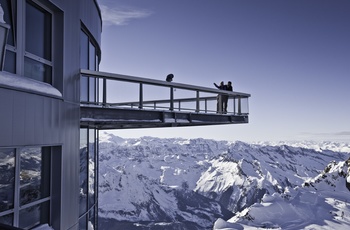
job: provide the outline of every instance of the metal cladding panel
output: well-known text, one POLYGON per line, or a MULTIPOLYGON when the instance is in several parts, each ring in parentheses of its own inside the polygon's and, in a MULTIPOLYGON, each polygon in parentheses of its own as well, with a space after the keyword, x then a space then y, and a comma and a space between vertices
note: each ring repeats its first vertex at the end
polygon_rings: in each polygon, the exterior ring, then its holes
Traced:
POLYGON ((1 108, 0 117, 0 146, 3 146, 10 145, 12 138, 12 124, 13 112, 12 107, 13 105, 12 92, 8 90, 4 90, 0 88, 0 110, 1 108))
POLYGON ((12 127, 11 134, 12 132, 11 138, 12 136, 11 144, 16 145, 16 141, 18 143, 25 143, 25 121, 26 123, 25 116, 26 116, 24 111, 26 100, 25 101, 25 96, 22 95, 24 94, 16 93, 12 93, 13 97, 12 99, 13 103, 12 107, 13 109, 13 114, 12 119, 13 117, 12 127))
POLYGON ((80 34, 81 29, 79 11, 80 1, 64 1, 61 8, 64 12, 64 24, 63 28, 64 32, 63 42, 64 40, 63 55, 63 64, 64 68, 63 77, 63 96, 65 100, 70 101, 74 103, 80 103, 80 77, 79 79, 80 71, 80 34))
POLYGON ((64 68, 63 77, 63 97, 67 100, 73 102, 80 103, 80 40, 82 24, 88 31, 95 43, 94 44, 99 52, 100 56, 100 48, 102 28, 102 20, 98 6, 95 0, 81 0, 77 1, 53 1, 53 3, 58 2, 58 6, 63 12, 63 45, 64 43, 63 52, 63 64, 64 68))
POLYGON ((15 146, 38 145, 55 145, 63 143, 62 136, 63 131, 60 126, 54 125, 61 121, 60 110, 62 100, 50 98, 34 94, 16 91, 0 88, 0 106, 2 110, 0 117, 1 133, 0 131, 1 139, 0 146, 15 146), (55 123, 51 123, 51 118, 54 118, 55 123))
POLYGON ((81 19, 83 23, 87 28, 94 38, 97 43, 100 44, 101 42, 102 25, 101 16, 99 8, 97 8, 97 1, 92 1, 80 0, 81 4, 80 11, 81 15, 81 19), (96 20, 98 18, 101 20, 96 20))
POLYGON ((80 160, 79 156, 80 138, 80 39, 82 22, 93 38, 99 51, 100 46, 102 27, 102 22, 97 4, 95 0, 77 0, 79 1, 52 0, 51 2, 63 11, 63 34, 62 51, 63 68, 62 72, 63 78, 62 82, 63 88, 62 92, 64 101, 57 106, 54 102, 47 102, 51 108, 46 110, 51 120, 48 121, 52 130, 58 128, 62 132, 46 133, 53 138, 58 138, 62 140, 62 156, 61 161, 62 165, 61 170, 61 207, 59 229, 78 229, 79 215, 79 172, 80 160), (59 116, 53 114, 50 110, 57 112, 59 116))
POLYGON ((43 131, 43 133, 44 137, 48 137, 50 139, 55 140, 59 140, 60 138, 59 132, 55 132, 54 130, 59 130, 61 122, 60 121, 61 103, 57 100, 44 100, 44 106, 45 110, 43 112, 43 117, 42 122, 45 127, 46 127, 43 131))
POLYGON ((4 147, 11 146, 15 147, 28 146, 57 146, 61 151, 55 152, 56 156, 52 159, 60 159, 53 162, 54 175, 52 187, 59 188, 52 192, 52 197, 59 201, 52 204, 56 214, 52 216, 52 223, 55 223, 54 229, 68 229, 73 226, 78 222, 78 212, 79 208, 78 204, 79 178, 79 153, 80 109, 78 105, 70 103, 66 103, 61 99, 53 98, 41 95, 9 89, 0 88, 0 106, 3 110, 0 114, 0 147, 4 147))
POLYGON ((38 136, 41 136, 40 131, 43 128, 42 125, 37 124, 37 120, 38 111, 42 111, 44 109, 40 105, 41 101, 43 100, 39 97, 30 95, 26 95, 24 99, 25 101, 25 105, 23 109, 24 110, 25 118, 24 130, 25 132, 25 143, 31 143, 35 144, 42 143, 46 143, 38 136))
POLYGON ((79 107, 73 104, 65 103, 62 109, 63 117, 62 122, 60 126, 64 129, 63 135, 64 135, 63 139, 62 152, 62 176, 61 181, 62 185, 61 192, 61 206, 62 210, 61 229, 70 229, 78 223, 79 213, 79 170, 80 160, 79 156, 80 128, 80 122, 76 118, 80 112, 79 107))
MULTIPOLYGON (((54 77, 53 86, 62 93, 62 98, 49 96, 12 87, 0 86, 0 147, 42 146, 55 146, 55 159, 53 167, 55 177, 52 186, 55 190, 52 194, 53 203, 51 217, 52 224, 54 229, 78 229, 79 217, 79 172, 80 112, 80 49, 81 21, 93 37, 99 51, 102 23, 97 4, 95 0, 80 0, 76 1, 58 0, 49 1, 37 1, 53 6, 49 8, 57 17, 54 22, 54 35, 61 35, 60 39, 56 36, 54 42, 54 64, 60 63, 54 66, 54 77)), ((25 41, 17 41, 20 43, 25 41)))

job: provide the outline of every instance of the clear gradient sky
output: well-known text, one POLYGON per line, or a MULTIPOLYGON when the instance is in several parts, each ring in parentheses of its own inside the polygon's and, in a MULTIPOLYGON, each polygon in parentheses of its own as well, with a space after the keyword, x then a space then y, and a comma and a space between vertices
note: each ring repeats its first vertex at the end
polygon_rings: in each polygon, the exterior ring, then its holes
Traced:
POLYGON ((175 75, 174 81, 181 83, 213 87, 213 82, 232 81, 235 91, 250 93, 249 108, 249 124, 235 125, 127 130, 118 130, 114 134, 124 137, 154 136, 160 137, 206 138, 220 140, 265 141, 306 140, 325 140, 350 141, 350 0, 344 0, 146 0, 98 0, 102 13, 103 21, 101 71, 163 80, 169 72, 175 75))

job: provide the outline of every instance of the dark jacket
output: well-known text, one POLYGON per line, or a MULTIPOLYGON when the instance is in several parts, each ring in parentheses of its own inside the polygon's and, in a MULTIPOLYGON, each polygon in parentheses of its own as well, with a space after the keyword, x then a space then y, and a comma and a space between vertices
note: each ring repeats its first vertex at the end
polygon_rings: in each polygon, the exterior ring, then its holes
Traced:
POLYGON ((220 85, 222 84, 218 85, 215 83, 214 82, 215 87, 216 87, 221 90, 225 90, 225 86, 227 85, 220 85))

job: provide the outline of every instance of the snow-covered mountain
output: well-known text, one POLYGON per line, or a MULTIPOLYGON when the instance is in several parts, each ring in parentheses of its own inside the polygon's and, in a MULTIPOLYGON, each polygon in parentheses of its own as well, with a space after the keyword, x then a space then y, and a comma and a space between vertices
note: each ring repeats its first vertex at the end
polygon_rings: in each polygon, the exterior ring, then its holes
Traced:
POLYGON ((163 139, 148 137, 133 139, 124 139, 104 132, 100 137, 99 150, 99 221, 100 229, 256 229, 261 228, 286 229, 350 229, 350 196, 349 155, 350 145, 345 143, 340 144, 325 142, 320 144, 312 143, 273 144, 265 143, 254 144, 200 139, 163 139))

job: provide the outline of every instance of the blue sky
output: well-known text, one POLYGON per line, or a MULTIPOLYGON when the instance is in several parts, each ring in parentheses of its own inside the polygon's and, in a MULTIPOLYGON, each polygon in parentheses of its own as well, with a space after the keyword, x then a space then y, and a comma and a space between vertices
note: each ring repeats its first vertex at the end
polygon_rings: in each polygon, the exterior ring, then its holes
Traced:
POLYGON ((122 137, 156 136, 164 137, 205 138, 220 140, 263 141, 306 140, 327 140, 346 141, 350 140, 350 2, 345 0, 168 0, 99 0, 103 19, 101 71, 163 80, 169 72, 175 75, 174 81, 182 83, 213 87, 213 82, 232 81, 235 91, 250 93, 251 97, 249 101, 250 123, 242 125, 207 126, 199 127, 150 129, 144 130, 119 130, 114 133, 122 137))

